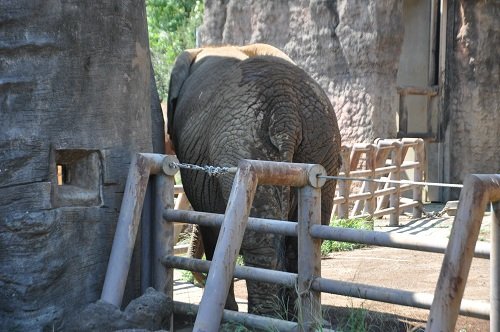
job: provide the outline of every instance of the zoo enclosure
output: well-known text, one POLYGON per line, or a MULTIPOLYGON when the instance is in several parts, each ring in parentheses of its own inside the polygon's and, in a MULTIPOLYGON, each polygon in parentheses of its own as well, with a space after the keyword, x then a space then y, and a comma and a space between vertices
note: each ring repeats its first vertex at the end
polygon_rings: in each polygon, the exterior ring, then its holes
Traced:
MULTIPOLYGON (((465 187, 444 260, 435 295, 414 293, 399 290, 328 280, 320 277, 320 257, 319 250, 320 238, 356 242, 362 238, 364 243, 437 252, 444 252, 444 246, 431 244, 414 236, 414 240, 406 246, 404 237, 393 234, 388 237, 373 231, 358 231, 354 234, 344 233, 339 229, 320 225, 319 200, 324 171, 320 165, 291 164, 256 161, 244 161, 239 165, 225 216, 173 210, 174 182, 171 156, 149 155, 140 154, 131 167, 102 295, 104 301, 120 305, 126 277, 137 232, 140 208, 149 174, 165 172, 168 176, 160 174, 156 175, 155 219, 157 224, 154 269, 154 284, 157 289, 173 296, 172 267, 187 268, 202 271, 209 271, 206 288, 195 324, 195 330, 216 331, 223 315, 228 316, 254 326, 274 326, 281 330, 290 330, 296 323, 279 321, 247 314, 225 312, 223 308, 229 285, 235 271, 235 276, 292 286, 297 285, 301 299, 303 316, 299 328, 308 330, 313 328, 321 316, 319 297, 321 291, 405 305, 431 309, 427 330, 452 330, 459 312, 484 318, 488 317, 491 305, 480 305, 473 301, 463 300, 460 305, 485 206, 490 201, 495 201, 492 228, 492 239, 491 262, 492 266, 491 321, 492 330, 498 329, 498 228, 500 192, 500 175, 471 175, 466 180, 465 187), (235 259, 248 221, 248 227, 257 231, 274 232, 299 237, 299 274, 264 270, 248 267, 238 267, 234 271, 235 259), (163 221, 162 215, 170 222, 186 217, 188 221, 212 226, 222 224, 221 232, 212 263, 173 256, 173 224, 163 221), (257 183, 299 186, 299 223, 252 218, 248 218, 251 201, 257 183)), ((174 311, 191 310, 188 304, 175 303, 174 311)), ((476 256, 488 257, 488 248, 476 248, 476 256)))
POLYGON ((423 181, 425 166, 425 151, 424 140, 417 138, 405 138, 401 139, 378 139, 373 143, 356 143, 351 146, 344 145, 341 150, 342 166, 339 176, 336 196, 334 200, 334 210, 340 218, 359 217, 380 217, 384 215, 390 215, 390 226, 398 226, 400 213, 406 209, 413 208, 413 218, 419 218, 422 214, 422 187, 414 183, 423 181), (352 178, 361 178, 371 180, 389 180, 394 181, 378 183, 374 181, 363 181, 361 186, 354 186, 352 178), (413 161, 404 160, 410 150, 413 150, 413 161), (411 198, 401 197, 407 192, 411 192, 411 198), (398 183, 409 179, 413 180, 406 183, 398 183))
MULTIPOLYGON (((335 215, 341 218, 377 218, 389 214, 389 226, 399 226, 399 219, 402 212, 412 207, 412 218, 421 218, 423 209, 422 202, 422 186, 414 183, 423 181, 426 162, 424 141, 419 138, 405 138, 401 139, 378 139, 373 143, 356 143, 352 145, 343 145, 341 149, 342 166, 338 177, 333 210, 335 215), (358 178, 376 180, 371 182, 363 181, 361 185, 356 185, 352 182, 359 182, 358 178), (409 153, 413 151, 412 160, 405 160, 409 153), (412 198, 403 197, 406 194, 412 198), (378 180, 382 182, 374 182, 378 180), (398 181, 402 183, 394 183, 398 181)), ((176 202, 176 208, 186 209, 189 203, 183 194, 182 185, 175 185, 175 193, 179 199, 176 202)), ((175 225, 175 239, 177 239, 183 225, 180 223, 175 225)), ((189 248, 185 245, 176 247, 176 253, 184 252, 189 248)))

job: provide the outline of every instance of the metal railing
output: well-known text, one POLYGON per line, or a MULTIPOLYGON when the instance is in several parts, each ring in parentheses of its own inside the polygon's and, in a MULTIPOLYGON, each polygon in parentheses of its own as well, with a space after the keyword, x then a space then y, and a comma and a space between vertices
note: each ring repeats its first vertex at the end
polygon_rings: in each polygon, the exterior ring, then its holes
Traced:
MULTIPOLYGON (((160 156, 140 155, 132 164, 126 188, 101 300, 120 306, 125 284, 117 281, 126 280, 139 220, 137 210, 143 198, 146 183, 143 178, 151 173, 160 173, 156 176, 157 186, 155 215, 158 244, 155 248, 154 287, 173 298, 173 278, 172 269, 176 267, 208 272, 206 286, 195 323, 194 331, 216 331, 223 317, 239 319, 249 325, 269 324, 279 330, 288 331, 292 325, 302 330, 313 330, 321 319, 320 291, 430 309, 427 331, 452 330, 459 313, 484 318, 490 317, 492 330, 498 330, 499 299, 498 292, 498 270, 500 175, 470 175, 466 180, 457 215, 447 247, 435 295, 418 293, 320 278, 320 239, 360 242, 372 238, 372 244, 444 252, 444 244, 429 244, 422 240, 414 240, 407 245, 402 237, 372 231, 368 233, 354 233, 320 225, 320 188, 326 180, 321 178, 325 170, 319 165, 294 164, 258 161, 242 161, 239 166, 225 215, 203 214, 173 210, 174 187, 173 174, 176 170, 169 167, 172 156, 165 157, 160 162, 160 156), (240 313, 230 313, 223 309, 231 281, 234 276, 297 287, 302 309, 300 324, 289 322, 278 323, 273 319, 240 313), (236 255, 240 247, 244 232, 247 227, 258 231, 273 232, 298 237, 299 251, 297 274, 246 267, 235 267, 236 255), (249 212, 257 184, 264 184, 297 186, 299 193, 299 212, 298 223, 249 218, 249 212), (220 234, 212 262, 194 260, 173 256, 173 222, 181 219, 206 225, 221 226, 220 234), (474 253, 480 257, 490 256, 492 271, 491 304, 461 299, 474 253), (492 230, 492 249, 481 247, 474 250, 485 206, 490 201, 494 202, 492 230)), ((174 312, 193 307, 175 302, 174 312)))

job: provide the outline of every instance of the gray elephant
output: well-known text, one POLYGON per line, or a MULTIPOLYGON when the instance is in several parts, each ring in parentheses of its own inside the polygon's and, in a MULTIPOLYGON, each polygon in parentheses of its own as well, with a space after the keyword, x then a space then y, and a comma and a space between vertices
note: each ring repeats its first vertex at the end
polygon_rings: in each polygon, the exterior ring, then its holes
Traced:
MULTIPOLYGON (((172 70, 168 101, 168 132, 180 162, 201 165, 236 166, 241 159, 269 160, 282 162, 315 163, 324 165, 329 175, 336 175, 341 165, 340 150, 340 135, 334 110, 325 94, 317 83, 291 61, 289 57, 274 47, 262 43, 241 47, 203 48, 188 50, 179 55, 172 70)), ((293 272, 297 272, 297 240, 279 235, 256 233, 246 230, 241 250, 246 265, 293 272)), ((214 177, 199 171, 181 169, 181 175, 186 195, 195 210, 224 214, 231 189, 233 176, 229 175, 214 177)), ((250 216, 286 220, 297 220, 297 201, 296 192, 287 187, 258 186, 250 216)), ((276 285, 247 281, 249 312, 273 316, 281 315, 284 307, 293 307, 293 303, 288 303, 292 292, 280 289, 276 285)), ((336 183, 329 180, 322 190, 322 224, 328 224, 330 220, 336 183)), ((211 261, 218 236, 218 229, 202 227, 201 231, 207 260, 211 261)), ((226 304, 226 308, 237 310, 232 286, 226 304)))

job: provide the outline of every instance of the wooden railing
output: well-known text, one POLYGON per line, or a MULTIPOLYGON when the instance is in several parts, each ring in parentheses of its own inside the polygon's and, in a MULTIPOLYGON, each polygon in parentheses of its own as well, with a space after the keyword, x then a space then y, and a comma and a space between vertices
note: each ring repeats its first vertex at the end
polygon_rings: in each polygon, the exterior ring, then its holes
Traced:
POLYGON ((424 179, 425 157, 424 140, 417 138, 405 138, 403 139, 387 139, 377 140, 373 143, 357 143, 351 146, 343 146, 341 153, 343 163, 339 177, 348 179, 339 179, 337 183, 337 192, 334 201, 334 213, 341 218, 365 217, 372 218, 390 215, 389 225, 395 226, 399 224, 399 215, 406 209, 413 208, 413 218, 421 217, 422 187, 414 184, 384 183, 379 183, 371 181, 354 181, 353 178, 361 178, 371 180, 392 180, 399 181, 403 179, 420 182, 424 179), (412 160, 405 160, 410 149, 414 151, 412 160), (410 191, 411 198, 404 198, 403 194, 410 191))

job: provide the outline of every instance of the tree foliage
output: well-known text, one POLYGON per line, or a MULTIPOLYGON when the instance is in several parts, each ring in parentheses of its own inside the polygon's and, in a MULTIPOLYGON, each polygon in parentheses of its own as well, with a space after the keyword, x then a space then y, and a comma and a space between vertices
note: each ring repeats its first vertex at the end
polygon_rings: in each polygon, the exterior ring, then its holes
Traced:
POLYGON ((160 98, 162 99, 167 98, 170 73, 174 62, 177 55, 185 49, 195 47, 196 43, 196 28, 201 25, 203 17, 204 7, 202 0, 146 0, 146 5, 148 26, 150 46, 155 77, 160 98))

